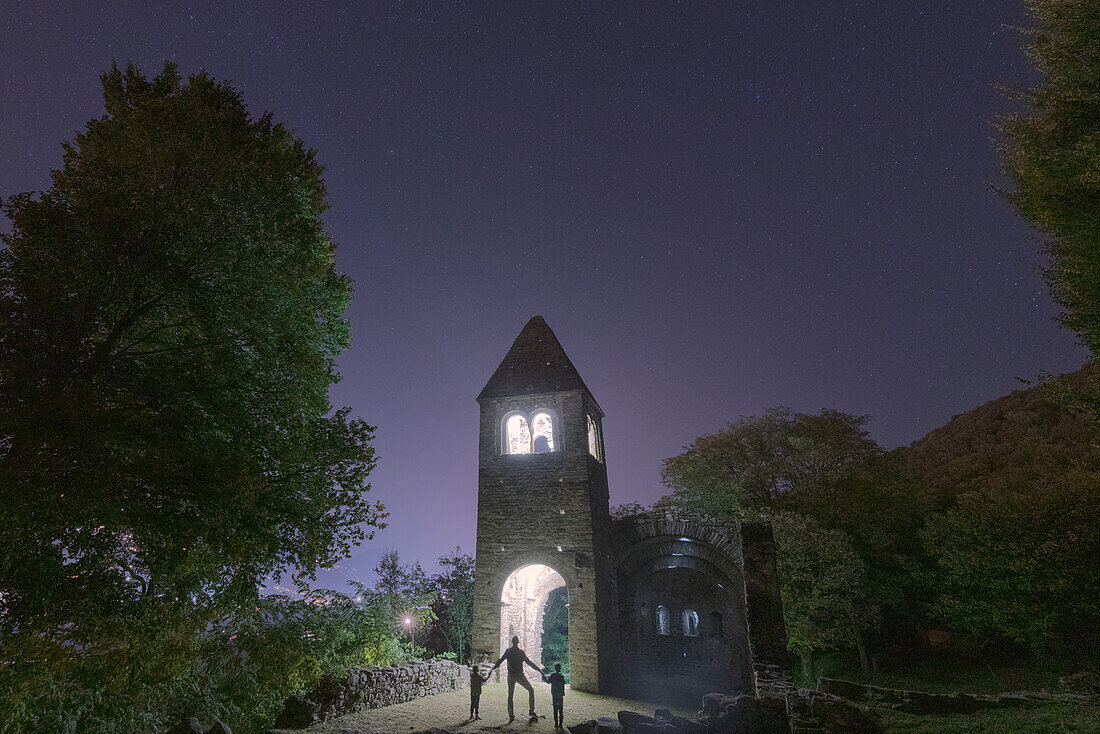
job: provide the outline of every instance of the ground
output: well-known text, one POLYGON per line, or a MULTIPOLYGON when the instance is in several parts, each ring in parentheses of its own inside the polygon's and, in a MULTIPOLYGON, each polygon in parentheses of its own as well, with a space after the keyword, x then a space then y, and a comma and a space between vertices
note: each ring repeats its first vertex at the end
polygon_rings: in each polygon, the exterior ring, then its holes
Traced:
MULTIPOLYGON (((541 718, 536 722, 527 721, 527 692, 517 687, 515 699, 516 721, 509 725, 507 713, 507 683, 485 684, 480 702, 481 721, 468 722, 469 690, 461 690, 335 718, 328 723, 308 728, 309 734, 398 734, 438 727, 454 732, 515 732, 525 734, 540 732, 554 732, 549 685, 533 682, 536 695, 536 711, 541 718)), ((653 704, 567 690, 564 709, 566 726, 601 716, 615 717, 618 711, 625 709, 652 715, 655 708, 653 704)), ((695 713, 673 708, 679 716, 695 713)))
POLYGON ((886 733, 923 734, 1094 734, 1100 730, 1100 706, 1075 704, 1051 703, 1023 709, 989 711, 963 715, 920 716, 892 711, 881 707, 877 708, 883 715, 883 728, 886 733))

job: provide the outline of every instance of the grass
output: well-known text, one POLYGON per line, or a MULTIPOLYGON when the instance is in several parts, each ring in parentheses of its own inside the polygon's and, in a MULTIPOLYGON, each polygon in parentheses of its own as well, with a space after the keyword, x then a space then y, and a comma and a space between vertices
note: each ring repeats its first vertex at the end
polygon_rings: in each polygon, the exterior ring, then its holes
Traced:
MULTIPOLYGON (((815 668, 815 675, 838 678, 890 688, 937 693, 970 693, 987 694, 1016 691, 1057 691, 1058 674, 1038 666, 988 664, 980 660, 957 657, 924 658, 906 667, 897 666, 880 669, 877 673, 863 674, 848 655, 823 656, 815 668)), ((1100 705, 1053 702, 1043 702, 1020 708, 983 711, 969 714, 919 715, 897 711, 881 706, 870 706, 882 716, 884 731, 911 734, 1094 734, 1100 731, 1100 705)))
MULTIPOLYGON (((849 657, 838 654, 824 657, 815 667, 815 676, 831 677, 890 688, 936 693, 975 693, 988 694, 1015 691, 1057 691, 1058 674, 1037 666, 1017 665, 1011 666, 986 664, 981 661, 952 658, 926 658, 907 666, 884 666, 876 673, 862 673, 849 657)), ((815 682, 800 681, 800 685, 815 688, 815 682)))
POLYGON ((1027 708, 1007 709, 979 712, 971 714, 939 715, 920 715, 908 714, 877 707, 872 707, 883 715, 884 732, 913 734, 1094 734, 1100 731, 1100 706, 1062 703, 1048 703, 1027 708))

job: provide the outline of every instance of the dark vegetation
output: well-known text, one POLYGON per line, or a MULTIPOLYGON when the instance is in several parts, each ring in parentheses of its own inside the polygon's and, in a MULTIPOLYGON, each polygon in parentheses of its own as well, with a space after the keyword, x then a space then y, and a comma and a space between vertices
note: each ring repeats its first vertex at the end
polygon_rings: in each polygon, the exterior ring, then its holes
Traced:
MULTIPOLYGON (((665 463, 665 479, 674 492, 663 500, 727 518, 766 518, 773 522, 790 649, 801 657, 802 680, 813 681, 816 656, 845 650, 858 674, 944 664, 959 672, 972 667, 1019 666, 1050 670, 1038 676, 1049 683, 1054 673, 1096 669, 1100 659, 1100 568, 1100 453, 1093 424, 1053 401, 1047 387, 1018 391, 959 416, 908 447, 885 453, 867 437, 864 418, 828 411, 811 416, 781 409, 741 420, 714 435, 705 436, 665 463)), ((1064 379, 1076 389, 1093 389, 1095 370, 1087 368, 1064 379)))
POLYGON ((569 672, 568 633, 568 594, 565 586, 551 591, 546 604, 543 620, 542 643, 542 655, 541 664, 543 668, 553 671, 555 663, 562 663, 562 672, 568 680, 569 672))
POLYGON ((0 251, 0 708, 0 732, 144 732, 166 730, 179 716, 221 717, 238 732, 263 731, 288 693, 314 684, 321 674, 357 663, 388 663, 413 655, 396 613, 412 615, 429 643, 460 658, 468 653, 470 558, 458 552, 441 560, 443 573, 430 578, 387 557, 378 587, 342 593, 308 588, 315 568, 332 564, 385 523, 385 509, 367 501, 373 428, 328 403, 337 354, 348 345, 349 280, 334 269, 333 246, 320 223, 326 196, 315 154, 267 115, 252 119, 237 92, 201 73, 184 81, 169 64, 151 81, 132 67, 102 75, 106 114, 65 146, 64 164, 45 193, 15 195, 2 202, 13 228, 0 251), (262 584, 288 570, 301 598, 261 597, 262 584))
MULTIPOLYGON (((313 686, 324 672, 436 654, 464 661, 470 650, 472 560, 456 549, 433 577, 389 554, 379 563, 377 585, 344 593, 308 588, 315 569, 334 563, 385 523, 385 508, 367 501, 374 429, 328 401, 338 353, 347 346, 350 281, 334 269, 334 247, 320 223, 326 194, 314 153, 268 115, 253 119, 236 91, 202 73, 184 80, 170 64, 151 81, 132 67, 103 75, 105 113, 69 144, 49 190, 4 198, 2 208, 13 224, 0 256, 0 732, 161 732, 183 715, 225 719, 238 733, 266 730, 287 694, 313 686), (262 596, 258 589, 289 570, 298 598, 262 596)), ((1056 675, 1100 666, 1100 443, 1100 390, 1093 370, 999 399, 961 416, 905 449, 885 453, 869 438, 864 418, 831 411, 809 416, 782 409, 740 420, 665 462, 668 501, 729 518, 768 518, 775 527, 790 648, 802 658, 801 674, 846 673, 905 688, 989 690, 1054 686, 1056 675)), ((1042 79, 1019 95, 1026 109, 1000 119, 1002 165, 1015 187, 1004 195, 1047 237, 1047 277, 1065 323, 1096 356, 1100 341, 1100 8, 1088 0, 1035 0, 1028 48, 1042 79)), ((890 714, 894 731, 1090 730, 1096 716, 1060 705, 944 723, 890 714)), ((559 595, 546 612, 546 653, 567 665, 565 596, 559 595)))

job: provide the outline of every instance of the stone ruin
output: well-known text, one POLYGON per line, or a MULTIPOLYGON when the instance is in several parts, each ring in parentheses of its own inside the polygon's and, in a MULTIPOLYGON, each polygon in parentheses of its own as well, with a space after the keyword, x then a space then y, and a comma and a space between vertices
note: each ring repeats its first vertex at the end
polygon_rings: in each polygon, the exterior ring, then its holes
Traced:
POLYGON ((767 524, 725 523, 705 516, 667 509, 611 519, 603 431, 604 413, 545 321, 537 316, 527 323, 477 399, 480 405, 478 499, 473 645, 478 660, 495 662, 514 634, 535 663, 540 663, 542 623, 547 594, 565 585, 569 604, 569 668, 574 689, 666 703, 693 703, 710 690, 747 694, 787 691, 791 682, 771 529, 767 524))

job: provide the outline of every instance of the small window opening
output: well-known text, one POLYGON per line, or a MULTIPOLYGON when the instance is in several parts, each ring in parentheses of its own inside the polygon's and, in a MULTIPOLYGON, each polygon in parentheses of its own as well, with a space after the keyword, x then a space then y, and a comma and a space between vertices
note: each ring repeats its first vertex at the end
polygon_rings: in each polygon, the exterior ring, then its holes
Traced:
POLYGON ((587 416, 587 428, 588 448, 589 452, 597 461, 601 461, 598 439, 598 432, 595 422, 591 416, 587 416))
POLYGON ((513 415, 506 420, 506 449, 508 454, 527 454, 531 452, 531 436, 528 424, 525 418, 520 415, 513 415))
POLYGON ((699 615, 693 610, 689 609, 685 609, 682 614, 682 622, 683 634, 686 636, 699 636, 699 615))
POLYGON ((711 625, 711 636, 720 639, 724 637, 723 622, 722 614, 716 611, 711 613, 710 617, 711 625))
POLYGON ((660 635, 670 635, 670 617, 669 610, 663 605, 659 605, 656 609, 656 621, 657 633, 660 635))
POLYGON ((553 428, 553 424, 552 419, 549 414, 542 412, 536 414, 532 417, 533 453, 548 453, 554 451, 553 428))

